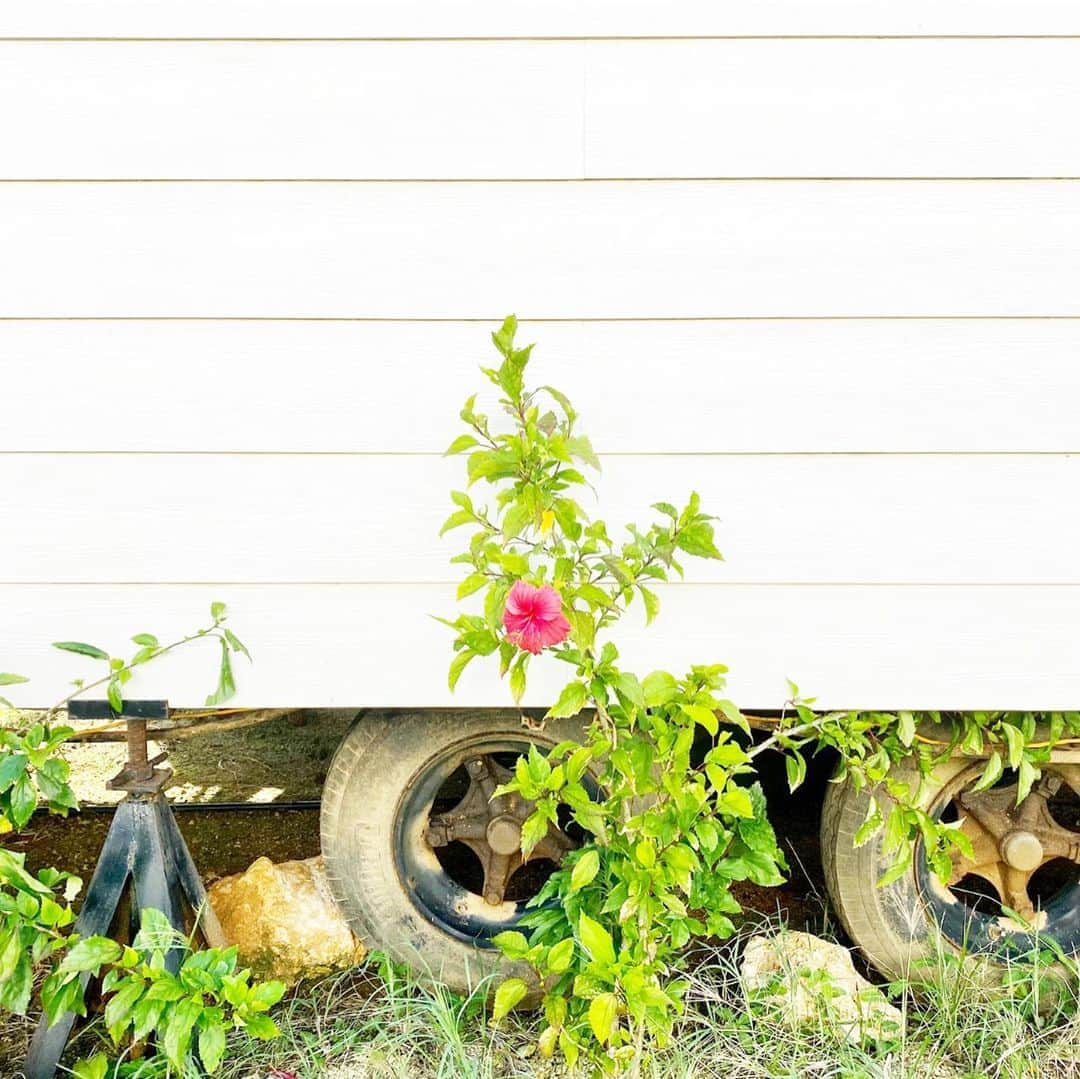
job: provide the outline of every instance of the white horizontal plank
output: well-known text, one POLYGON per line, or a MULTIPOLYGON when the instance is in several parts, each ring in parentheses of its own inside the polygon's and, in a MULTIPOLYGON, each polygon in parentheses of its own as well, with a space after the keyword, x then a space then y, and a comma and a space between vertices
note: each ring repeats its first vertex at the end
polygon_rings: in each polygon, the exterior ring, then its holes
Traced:
POLYGON ((0 43, 0 97, 18 105, 6 111, 7 136, 0 152, 0 176, 11 178, 359 177, 476 178, 581 176, 582 165, 582 45, 567 42, 550 49, 530 43, 297 43, 269 46, 247 43, 6 43, 0 43))
POLYGON ((353 42, 0 42, 0 96, 19 105, 9 111, 0 162, 2 178, 506 178, 800 176, 1080 176, 1080 140, 1068 134, 1080 102, 1080 40, 991 40, 752 40, 577 42, 353 42))
POLYGON ((8 0, 0 11, 0 35, 67 36, 125 36, 404 37, 785 35, 1080 34, 1080 17, 1070 0, 986 0, 975 6, 960 0, 829 0, 811 5, 802 0, 738 0, 720 5, 712 0, 670 0, 662 5, 648 0, 517 0, 513 5, 492 0, 173 0, 151 4, 137 0, 8 0))
POLYGON ((692 41, 591 43, 587 53, 587 176, 636 176, 1080 176, 1080 142, 1072 119, 1080 106, 1080 39, 1060 40, 940 40, 692 41))
MULTIPOLYGON (((0 519, 20 522, 0 536, 0 561, 6 580, 20 582, 337 582, 457 581, 464 574, 447 559, 467 546, 468 530, 437 539, 439 527, 452 509, 447 491, 465 485, 464 461, 426 456, 17 455, 0 458, 5 478, 0 494, 0 519)), ((697 489, 707 511, 718 515, 718 541, 727 563, 686 561, 690 581, 739 582, 1080 583, 1075 553, 1080 513, 1070 493, 1080 487, 1080 456, 728 456, 614 457, 597 480, 599 504, 587 492, 581 499, 587 511, 610 521, 613 537, 623 535, 621 522, 655 520, 654 501, 682 502, 697 489)), ((490 486, 481 484, 472 489, 477 505, 491 504, 490 486)))
MULTIPOLYGON (((552 384, 570 393, 595 444, 603 452, 907 452, 1067 451, 1080 449, 1076 420, 1080 407, 1080 320, 991 320, 848 320, 526 323, 520 328, 520 340, 537 342, 528 374, 533 384, 552 384), (643 387, 655 422, 642 422, 643 387)), ((477 368, 495 355, 487 335, 494 324, 421 322, 75 321, 0 321, 4 409, 0 450, 139 451, 441 452, 458 432, 457 406, 468 394, 488 384, 477 368)))
POLYGON ((1080 183, 1043 182, 798 182, 254 184, 0 184, 0 316, 323 316, 493 318, 515 308, 522 317, 1004 315, 1080 315, 1080 183))
MULTIPOLYGON (((691 663, 728 662, 731 696, 747 709, 781 707, 790 676, 824 708, 1075 709, 1080 705, 1080 588, 744 587, 665 587, 660 617, 648 630, 632 619, 617 637, 625 668, 643 673, 660 666, 679 671, 691 663)), ((71 678, 90 676, 96 664, 49 648, 50 640, 80 639, 122 652, 134 632, 154 632, 165 642, 201 625, 210 599, 229 602, 232 626, 252 649, 254 666, 240 660, 236 704, 256 706, 508 706, 511 698, 491 662, 473 661, 451 697, 444 678, 451 652, 449 631, 427 616, 454 612, 452 589, 436 586, 229 586, 163 587, 0 587, 0 640, 6 641, 2 667, 32 677, 30 685, 10 687, 10 696, 25 706, 44 706, 66 694, 71 678)), ((168 697, 175 706, 200 706, 215 682, 216 653, 213 647, 197 645, 142 670, 128 688, 129 697, 168 697)), ((564 664, 542 658, 531 667, 529 704, 548 704, 569 672, 564 664)))

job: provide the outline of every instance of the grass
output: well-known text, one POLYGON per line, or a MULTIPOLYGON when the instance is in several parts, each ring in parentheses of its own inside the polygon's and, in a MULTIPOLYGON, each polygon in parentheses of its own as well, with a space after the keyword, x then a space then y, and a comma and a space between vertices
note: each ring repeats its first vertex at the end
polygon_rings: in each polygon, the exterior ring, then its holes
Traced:
MULTIPOLYGON (((737 976, 739 940, 702 951, 692 971, 688 1008, 670 1048, 647 1062, 642 1079, 747 1079, 791 1077, 870 1077, 874 1079, 1028 1079, 1080 1079, 1080 1020, 1074 1002, 1053 1021, 1039 1020, 1024 992, 1006 996, 975 981, 955 961, 938 973, 942 986, 918 1003, 900 994, 897 1003, 906 1015, 906 1030, 890 1044, 852 1044, 826 1020, 793 1031, 773 1009, 745 997, 737 976)), ((227 1079, 262 1079, 274 1075, 313 1079, 545 1079, 568 1074, 558 1063, 537 1058, 530 1049, 538 1031, 530 1014, 518 1015, 496 1030, 485 1019, 482 988, 467 998, 424 987, 404 975, 386 970, 381 980, 367 970, 339 976, 303 988, 282 1005, 275 1016, 283 1033, 276 1042, 238 1044, 221 1074, 227 1079)))

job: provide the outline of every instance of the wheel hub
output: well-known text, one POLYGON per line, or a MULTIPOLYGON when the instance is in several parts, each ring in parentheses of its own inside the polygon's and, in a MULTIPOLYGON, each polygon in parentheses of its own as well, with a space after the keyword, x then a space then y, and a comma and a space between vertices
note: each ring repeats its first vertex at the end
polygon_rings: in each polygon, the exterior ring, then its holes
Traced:
MULTIPOLYGON (((454 842, 461 842, 471 849, 479 860, 483 871, 482 897, 489 906, 498 906, 504 902, 510 877, 526 862, 521 849, 522 827, 536 805, 515 793, 495 794, 498 787, 513 778, 512 772, 498 761, 494 755, 477 752, 464 762, 469 779, 468 789, 457 805, 447 812, 430 817, 423 837, 431 849, 443 848, 454 842)), ((578 845, 560 828, 551 823, 546 836, 530 851, 530 859, 549 859, 557 864, 565 853, 578 845)))
POLYGON ((1037 836, 1027 831, 1015 831, 1006 836, 1001 842, 1000 851, 1005 862, 1011 867, 1017 870, 1032 872, 1044 863, 1044 849, 1037 836))
POLYGON ((486 830, 486 837, 489 845, 496 854, 509 855, 520 849, 522 830, 517 820, 508 815, 493 818, 488 824, 486 830))
MULTIPOLYGON (((1014 911, 1030 926, 1036 926, 1053 936, 1073 939, 1078 931, 1077 916, 1069 900, 1080 888, 1080 832, 1076 831, 1075 798, 1072 811, 1067 808, 1070 789, 1080 796, 1080 765, 1052 762, 1043 766, 1043 774, 1023 800, 1017 803, 1018 788, 1015 783, 982 791, 964 790, 954 795, 954 803, 961 816, 958 826, 970 842, 974 858, 966 858, 957 850, 952 853, 953 867, 947 886, 962 903, 978 889, 960 883, 973 875, 990 884, 1004 912, 1014 911), (1043 897, 1046 878, 1034 879, 1049 863, 1058 863, 1051 879, 1073 880, 1057 891, 1043 897), (1073 863, 1071 877, 1067 865, 1073 863)), ((1016 932, 1020 928, 1006 917, 991 917, 985 927, 990 938, 1016 932)))

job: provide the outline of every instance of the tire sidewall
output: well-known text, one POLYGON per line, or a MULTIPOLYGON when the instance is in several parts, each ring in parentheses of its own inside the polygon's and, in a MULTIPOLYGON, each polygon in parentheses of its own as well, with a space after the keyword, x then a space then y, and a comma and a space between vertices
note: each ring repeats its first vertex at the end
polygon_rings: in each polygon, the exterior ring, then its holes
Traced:
POLYGON ((584 719, 549 721, 540 732, 524 727, 520 713, 477 710, 433 710, 414 715, 379 710, 362 713, 337 749, 326 778, 320 823, 322 848, 331 893, 359 937, 394 961, 408 965, 421 979, 468 993, 491 974, 520 976, 532 981, 530 967, 509 961, 496 950, 456 938, 427 917, 400 876, 396 855, 396 830, 403 795, 418 775, 458 746, 486 738, 510 737, 550 747, 566 739, 582 740, 587 723, 584 719))

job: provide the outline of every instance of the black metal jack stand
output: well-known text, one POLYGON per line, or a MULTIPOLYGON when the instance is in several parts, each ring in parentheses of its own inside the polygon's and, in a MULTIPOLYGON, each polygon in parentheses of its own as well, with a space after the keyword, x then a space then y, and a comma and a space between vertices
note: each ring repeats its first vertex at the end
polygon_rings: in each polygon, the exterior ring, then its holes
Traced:
MULTIPOLYGON (((209 947, 225 946, 221 929, 163 790, 172 775, 171 769, 158 766, 166 759, 164 753, 150 759, 147 750, 147 720, 169 718, 166 701, 130 701, 124 703, 128 756, 126 764, 107 786, 127 793, 116 809, 74 928, 80 936, 109 935, 112 929, 133 939, 143 908, 163 911, 175 928, 186 937, 194 930, 209 947)), ((68 1012, 49 1028, 43 1016, 35 1032, 24 1067, 25 1079, 52 1079, 71 1034, 77 1016, 68 1012)), ((81 719, 110 719, 116 716, 107 702, 70 702, 69 716, 81 719)), ((166 957, 167 968, 175 972, 181 961, 181 949, 173 948, 166 957)), ((84 975, 84 989, 90 976, 84 975)))

